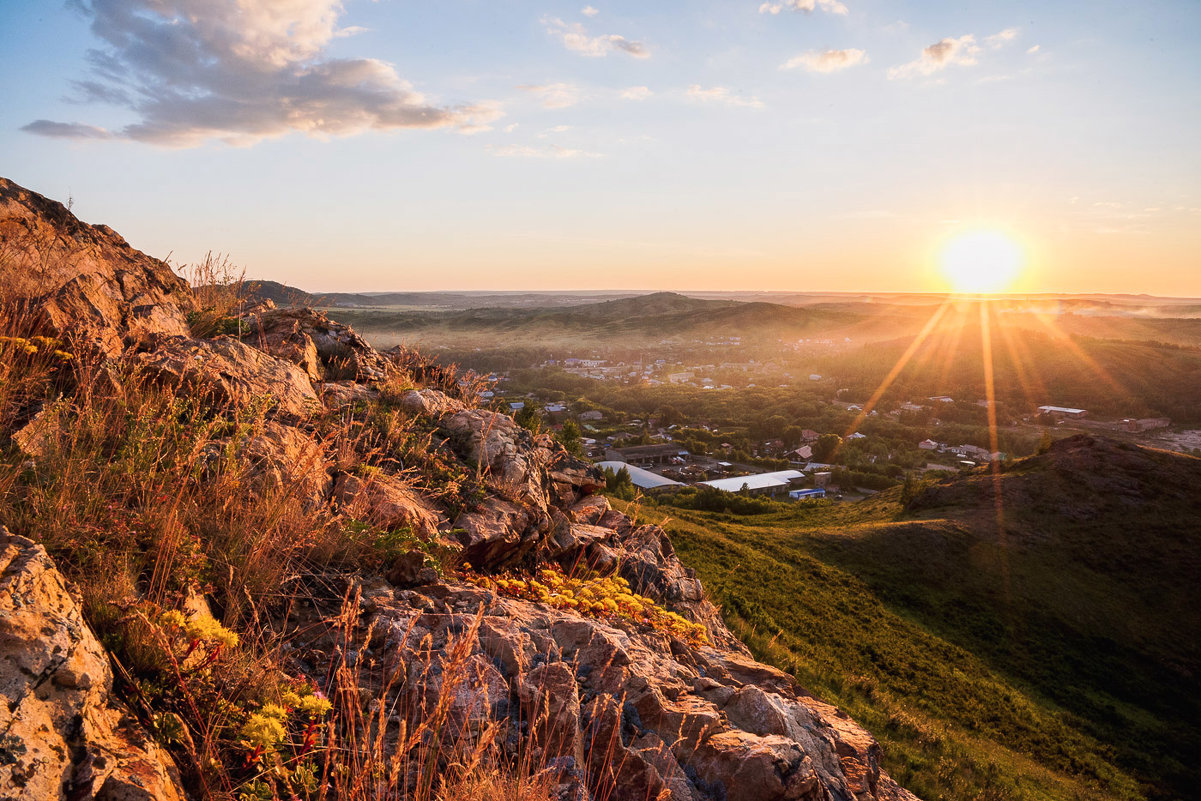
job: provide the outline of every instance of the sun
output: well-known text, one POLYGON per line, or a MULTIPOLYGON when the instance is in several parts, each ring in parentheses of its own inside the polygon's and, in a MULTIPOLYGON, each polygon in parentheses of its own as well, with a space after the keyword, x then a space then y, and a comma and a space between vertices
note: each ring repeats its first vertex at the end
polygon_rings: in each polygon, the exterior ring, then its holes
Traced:
POLYGON ((1009 288, 1018 276, 1024 261, 1023 249, 1010 237, 999 231, 986 229, 969 231, 956 235, 945 244, 941 256, 941 267, 953 290, 962 294, 995 293, 1009 288))

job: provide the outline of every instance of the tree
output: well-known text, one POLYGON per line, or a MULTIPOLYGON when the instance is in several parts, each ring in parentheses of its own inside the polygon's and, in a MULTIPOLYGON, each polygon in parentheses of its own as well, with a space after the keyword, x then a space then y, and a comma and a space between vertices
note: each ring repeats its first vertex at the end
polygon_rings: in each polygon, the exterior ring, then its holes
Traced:
POLYGON ((537 411, 529 403, 516 412, 514 416, 514 421, 519 425, 536 434, 540 427, 541 419, 537 411))
POLYGON ((836 451, 842 445, 842 438, 835 434, 829 433, 821 435, 813 447, 813 452, 815 460, 822 462, 827 462, 832 459, 836 451))
POLYGON ((583 455, 583 448, 581 440, 582 432, 578 424, 573 420, 569 420, 564 423, 561 431, 557 436, 558 440, 568 452, 579 457, 583 455))

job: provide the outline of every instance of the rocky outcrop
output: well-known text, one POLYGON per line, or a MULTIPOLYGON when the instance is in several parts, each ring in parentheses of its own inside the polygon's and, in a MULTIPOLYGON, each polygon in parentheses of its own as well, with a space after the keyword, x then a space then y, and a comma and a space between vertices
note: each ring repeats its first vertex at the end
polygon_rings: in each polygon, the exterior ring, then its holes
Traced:
MULTIPOLYGON (((555 773, 563 799, 629 801, 671 797, 677 801, 820 799, 827 801, 912 800, 882 771, 877 743, 845 715, 805 694, 787 674, 756 662, 725 626, 694 573, 680 562, 664 529, 637 523, 596 495, 604 477, 547 436, 533 436, 505 415, 477 407, 452 371, 407 352, 381 356, 351 330, 312 310, 258 309, 239 320, 240 337, 190 338, 185 323, 191 304, 186 288, 165 266, 134 251, 107 228, 83 225, 60 206, 3 181, 0 191, 0 266, 24 299, 40 304, 53 331, 79 330, 93 338, 103 353, 128 360, 146 376, 195 399, 220 423, 255 421, 251 433, 216 441, 202 467, 214 470, 230 448, 246 471, 245 491, 258 501, 286 489, 330 532, 367 530, 390 562, 373 575, 323 576, 303 603, 287 605, 265 624, 278 626, 290 675, 319 686, 350 665, 361 684, 339 704, 381 702, 414 720, 444 701, 457 731, 497 731, 513 758, 555 773), (591 571, 652 599, 665 627, 597 609, 584 613, 493 591, 481 576, 550 565, 569 571, 591 571), (433 569, 452 542, 476 574, 433 569), (416 387, 397 400, 395 376, 444 388, 416 387), (369 405, 384 398, 385 424, 369 405), (421 438, 393 448, 407 432, 421 438), (422 463, 422 448, 437 456, 422 463)), ((175 768, 113 697, 107 657, 42 547, 0 530, 0 711, 0 792, 18 798, 182 799, 175 768)), ((55 441, 54 414, 30 408, 9 438, 32 457, 55 441)))
POLYGON ((93 798, 115 801, 184 801, 177 771, 170 757, 158 747, 113 695, 113 678, 107 655, 87 625, 79 607, 43 548, 29 539, 12 535, 0 526, 0 795, 7 799, 35 801, 93 798))
MULTIPOLYGON (((561 767, 567 784, 613 784, 613 801, 641 801, 671 790, 671 798, 698 801, 714 799, 820 799, 824 800, 914 799, 880 770, 880 752, 873 739, 842 713, 806 695, 787 674, 755 662, 744 651, 691 644, 620 618, 599 620, 455 583, 440 583, 404 592, 380 584, 365 586, 358 634, 374 638, 361 655, 392 666, 375 677, 381 687, 393 680, 391 671, 408 670, 408 664, 434 660, 465 632, 474 632, 473 649, 490 669, 458 677, 467 687, 484 685, 491 702, 472 709, 468 727, 509 715, 521 721, 540 762, 561 767)), ((433 698, 436 688, 427 686, 420 695, 433 698)), ((441 672, 432 671, 438 682, 449 680, 441 672)))
POLYGON ((58 336, 82 336, 110 355, 157 335, 188 335, 187 313, 193 306, 188 286, 165 263, 131 248, 121 236, 107 226, 82 223, 62 205, 0 177, 0 268, 6 296, 23 299, 41 316, 47 328, 58 336))
POLYGON ((323 314, 311 308, 272 309, 251 315, 248 321, 248 332, 244 338, 261 349, 278 357, 292 361, 302 367, 314 381, 327 380, 331 381, 346 380, 366 381, 382 379, 387 370, 386 360, 351 328, 331 320, 323 314))
POLYGON ((176 339, 164 342, 153 351, 136 354, 135 363, 158 381, 183 388, 191 395, 208 400, 215 405, 241 404, 247 406, 258 405, 294 419, 305 418, 321 404, 306 373, 295 364, 272 356, 235 339, 220 337, 212 340, 176 339))

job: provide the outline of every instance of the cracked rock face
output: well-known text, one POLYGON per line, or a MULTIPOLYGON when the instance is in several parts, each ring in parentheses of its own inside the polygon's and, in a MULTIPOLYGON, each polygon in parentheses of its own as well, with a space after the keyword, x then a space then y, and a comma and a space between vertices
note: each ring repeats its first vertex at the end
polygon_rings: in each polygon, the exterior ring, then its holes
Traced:
MULTIPOLYGON (((590 798, 591 784, 610 783, 612 801, 643 801, 670 790, 671 798, 695 801, 805 799, 828 801, 914 801, 881 770, 876 742, 849 718, 806 694, 787 674, 756 662, 742 651, 718 646, 694 646, 622 619, 601 620, 498 595, 485 589, 445 582, 401 592, 381 583, 363 587, 364 604, 355 631, 365 644, 358 657, 366 667, 360 679, 381 688, 401 675, 416 704, 432 704, 447 677, 440 657, 467 636, 473 652, 456 696, 456 726, 474 730, 492 720, 519 721, 524 743, 541 764, 562 765, 571 797, 590 798)), ((323 639, 333 643, 338 637, 330 631, 299 650, 320 671, 323 639)))
POLYGON ((83 619, 82 613, 44 549, 29 539, 12 535, 0 526, 0 795, 7 799, 35 800, 100 797, 114 801, 184 801, 177 771, 169 755, 159 749, 112 695, 112 675, 107 655, 83 619))
POLYGON ((262 403, 277 413, 293 419, 304 419, 321 403, 306 373, 296 365, 251 347, 235 339, 221 337, 214 340, 176 339, 162 343, 153 351, 137 354, 134 361, 157 380, 183 387, 193 395, 210 398, 217 405, 229 403, 251 404, 262 403))
POLYGON ((85 224, 76 218, 62 205, 0 177, 0 273, 16 297, 25 298, 57 335, 82 334, 109 356, 119 354, 126 346, 137 344, 158 335, 188 335, 187 313, 192 307, 192 296, 185 282, 171 271, 169 266, 130 247, 121 236, 106 226, 85 224))

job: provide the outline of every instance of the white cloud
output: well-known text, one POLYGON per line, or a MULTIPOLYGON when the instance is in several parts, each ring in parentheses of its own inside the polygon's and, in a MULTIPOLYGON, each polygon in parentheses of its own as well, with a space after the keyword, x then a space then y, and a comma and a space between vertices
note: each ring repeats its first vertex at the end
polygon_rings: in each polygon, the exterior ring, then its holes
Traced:
POLYGON ((541 133, 537 134, 538 138, 546 138, 550 136, 566 132, 572 129, 572 126, 566 125, 558 125, 547 129, 541 133))
POLYGON ((822 51, 810 51, 792 58, 781 65, 780 69, 789 70, 802 67, 809 71, 823 73, 830 73, 842 70, 857 65, 867 63, 869 59, 865 51, 861 49, 830 49, 822 51))
POLYGON ((600 13, 598 9, 589 5, 584 7, 581 11, 582 14, 589 17, 594 17, 600 13))
POLYGON ((819 9, 833 14, 844 15, 848 13, 848 8, 838 0, 783 0, 783 2, 763 2, 759 7, 759 13, 766 13, 776 15, 787 9, 809 13, 819 9))
POLYGON ((591 57, 602 57, 613 51, 620 51, 636 58, 650 58, 650 50, 641 42, 629 40, 617 34, 590 36, 581 23, 568 23, 559 18, 545 17, 542 21, 547 27, 547 32, 561 40, 567 49, 591 57))
POLYGON ((1019 31, 1018 27, 1012 27, 1003 30, 993 35, 986 37, 985 41, 988 46, 994 49, 998 49, 1003 47, 1017 38, 1019 31))
POLYGON ((1026 53, 1032 55, 1038 53, 1040 50, 1040 44, 1035 44, 1026 50, 1026 53))
POLYGON ((344 5, 336 0, 72 0, 91 21, 91 30, 104 45, 87 53, 95 80, 76 81, 77 100, 125 106, 137 114, 137 121, 111 133, 86 124, 37 120, 23 130, 50 136, 123 138, 169 146, 194 146, 212 138, 242 145, 297 132, 317 137, 340 136, 371 130, 454 127, 466 132, 479 131, 502 113, 496 104, 440 106, 429 101, 387 63, 373 58, 333 58, 326 52, 332 40, 356 34, 360 28, 337 26, 344 5))
POLYGON ((602 154, 553 145, 542 147, 534 147, 523 145, 514 145, 496 146, 488 145, 485 150, 497 156, 511 158, 565 159, 582 158, 598 158, 602 154))
POLYGON ((639 101, 647 99, 653 95, 652 90, 645 86, 632 86, 625 89, 620 92, 620 97, 624 99, 639 101))
POLYGON ((977 64, 976 56, 981 51, 973 35, 967 34, 957 38, 945 38, 925 48, 919 58, 911 62, 890 68, 888 74, 889 79, 907 78, 917 75, 928 76, 953 64, 965 66, 977 64))
POLYGON ((519 123, 511 123, 503 128, 504 133, 508 134, 513 132, 519 127, 519 123))
POLYGON ((560 82, 540 85, 519 85, 517 88, 539 96, 544 107, 549 108, 565 108, 576 104, 580 98, 580 91, 577 85, 560 82))
POLYGON ((763 102, 755 97, 743 97, 732 93, 730 89, 720 86, 708 88, 703 88, 699 85, 691 85, 686 92, 687 97, 704 102, 719 103, 731 106, 755 108, 764 108, 763 102))

